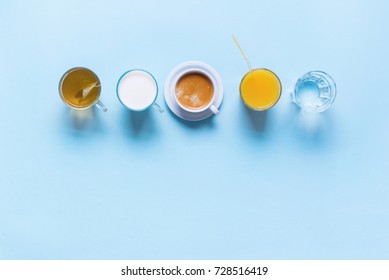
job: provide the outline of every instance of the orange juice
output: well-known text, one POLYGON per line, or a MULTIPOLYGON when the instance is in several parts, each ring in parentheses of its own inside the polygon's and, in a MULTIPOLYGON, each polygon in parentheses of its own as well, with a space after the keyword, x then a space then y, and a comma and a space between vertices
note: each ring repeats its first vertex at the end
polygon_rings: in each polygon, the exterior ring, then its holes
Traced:
POLYGON ((275 105, 278 101, 280 97, 282 89, 281 83, 279 79, 276 74, 271 71, 267 69, 254 69, 246 74, 243 78, 240 85, 240 91, 241 97, 244 102, 249 108, 260 111, 268 109, 275 105))

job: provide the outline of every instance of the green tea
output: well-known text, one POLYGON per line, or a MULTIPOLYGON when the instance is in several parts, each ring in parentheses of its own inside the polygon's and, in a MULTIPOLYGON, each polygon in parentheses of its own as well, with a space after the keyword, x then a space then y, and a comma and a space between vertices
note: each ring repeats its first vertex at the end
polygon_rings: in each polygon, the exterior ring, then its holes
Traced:
POLYGON ((101 89, 99 79, 95 73, 88 69, 79 67, 80 68, 74 68, 65 73, 61 80, 59 89, 62 99, 68 104, 72 107, 77 108, 86 108, 96 103, 99 97, 101 89))

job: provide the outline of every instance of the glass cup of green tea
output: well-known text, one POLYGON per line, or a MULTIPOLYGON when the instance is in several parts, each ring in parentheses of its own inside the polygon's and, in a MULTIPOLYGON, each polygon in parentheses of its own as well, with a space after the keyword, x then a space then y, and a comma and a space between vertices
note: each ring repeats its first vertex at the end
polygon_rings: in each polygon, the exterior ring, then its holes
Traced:
POLYGON ((83 67, 76 67, 71 69, 70 69, 64 74, 60 80, 59 85, 59 92, 60 96, 64 103, 68 105, 71 109, 81 110, 90 108, 95 105, 104 112, 108 110, 104 105, 99 99, 101 91, 101 85, 100 81, 98 77, 94 72, 87 68, 83 67))

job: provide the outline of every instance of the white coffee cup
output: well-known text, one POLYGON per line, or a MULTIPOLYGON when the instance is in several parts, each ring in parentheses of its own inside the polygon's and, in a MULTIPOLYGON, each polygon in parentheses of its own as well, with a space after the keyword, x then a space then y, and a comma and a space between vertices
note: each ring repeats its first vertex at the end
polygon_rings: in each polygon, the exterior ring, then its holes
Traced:
POLYGON ((119 78, 116 89, 117 95, 119 100, 124 106, 133 111, 143 111, 147 109, 152 106, 156 107, 162 114, 163 109, 155 102, 158 94, 158 85, 156 80, 152 74, 145 70, 141 69, 134 69, 126 72, 119 78))
POLYGON ((176 94, 174 94, 174 98, 177 103, 182 110, 193 113, 198 113, 203 112, 207 110, 211 110, 213 114, 217 114, 220 112, 214 104, 215 96, 216 96, 215 92, 216 84, 214 79, 208 72, 204 71, 201 69, 190 69, 190 68, 180 72, 175 78, 173 82, 174 88, 176 88, 178 82, 184 77, 191 74, 199 74, 207 78, 212 84, 213 91, 211 100, 209 101, 207 105, 203 106, 200 108, 196 109, 185 106, 180 102, 176 94))

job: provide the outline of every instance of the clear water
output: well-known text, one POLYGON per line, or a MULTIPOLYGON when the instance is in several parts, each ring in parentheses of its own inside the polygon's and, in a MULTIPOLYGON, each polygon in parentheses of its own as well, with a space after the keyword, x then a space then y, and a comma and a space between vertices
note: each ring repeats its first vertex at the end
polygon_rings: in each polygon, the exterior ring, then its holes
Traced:
POLYGON ((309 81, 304 83, 300 86, 296 96, 299 100, 301 104, 305 104, 305 106, 312 104, 319 98, 320 92, 318 86, 314 83, 309 81))
POLYGON ((324 73, 318 72, 310 72, 300 78, 296 85, 294 93, 292 93, 293 101, 305 111, 314 112, 320 112, 324 111, 329 108, 334 100, 336 92, 336 87, 332 80, 329 80, 328 75, 324 73))

